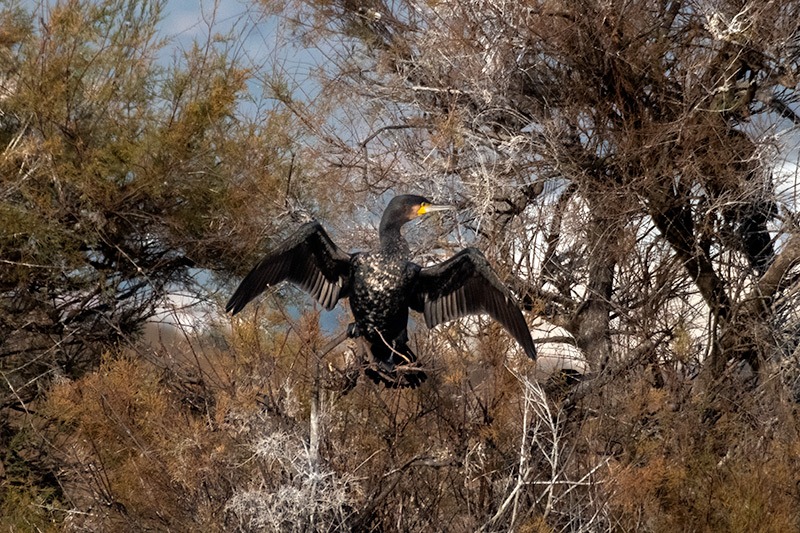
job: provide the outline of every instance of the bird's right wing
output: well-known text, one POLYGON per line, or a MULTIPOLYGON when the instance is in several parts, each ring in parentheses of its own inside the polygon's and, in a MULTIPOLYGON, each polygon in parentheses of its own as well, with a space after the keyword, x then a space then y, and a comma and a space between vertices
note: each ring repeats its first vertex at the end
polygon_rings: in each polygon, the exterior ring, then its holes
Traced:
POLYGON ((530 358, 536 359, 536 351, 526 322, 513 296, 500 280, 481 252, 475 248, 466 248, 444 262, 421 269, 417 276, 416 288, 411 307, 423 313, 428 328, 469 315, 486 313, 501 324, 519 343, 530 358))
POLYGON ((327 310, 333 309, 339 299, 349 296, 350 255, 340 250, 318 222, 309 222, 302 226, 261 261, 242 281, 226 305, 226 312, 238 313, 254 298, 269 287, 283 281, 289 281, 310 294, 327 310))

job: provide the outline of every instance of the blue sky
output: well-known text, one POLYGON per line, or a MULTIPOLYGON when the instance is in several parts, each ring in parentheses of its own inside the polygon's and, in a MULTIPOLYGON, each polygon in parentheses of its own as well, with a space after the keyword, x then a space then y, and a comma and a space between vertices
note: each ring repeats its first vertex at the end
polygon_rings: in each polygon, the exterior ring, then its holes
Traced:
MULTIPOLYGON (((267 9, 252 2, 237 0, 220 1, 216 3, 212 0, 167 0, 164 20, 161 25, 161 35, 172 39, 171 45, 164 50, 164 58, 170 57, 175 46, 181 48, 188 47, 194 39, 204 44, 209 34, 209 24, 213 25, 212 34, 226 34, 234 29, 237 52, 244 66, 252 67, 254 71, 270 74, 284 74, 286 81, 295 82, 293 97, 299 100, 312 100, 318 92, 318 85, 309 74, 325 61, 318 50, 303 47, 279 14, 267 14, 267 9)), ((252 95, 256 101, 261 98, 261 89, 254 80, 249 86, 252 95)))
MULTIPOLYGON (((310 92, 310 97, 314 95, 314 84, 307 85, 308 73, 320 64, 320 54, 300 46, 289 31, 283 31, 280 14, 266 15, 267 9, 251 1, 236 0, 166 0, 163 20, 160 24, 160 35, 171 42, 162 52, 162 58, 167 62, 177 48, 185 48, 191 45, 192 39, 205 44, 210 32, 225 35, 235 27, 239 54, 246 66, 255 66, 285 72, 288 78, 302 80, 301 92, 310 92)), ((19 0, 22 7, 29 11, 41 13, 41 5, 50 6, 64 0, 19 0)), ((309 94, 297 94, 301 98, 308 98, 309 94)))
POLYGON ((238 20, 247 15, 249 9, 247 4, 236 0, 221 1, 216 6, 214 0, 168 0, 166 6, 166 17, 162 26, 165 32, 181 39, 202 38, 207 34, 209 21, 214 20, 219 31, 226 31, 238 20))

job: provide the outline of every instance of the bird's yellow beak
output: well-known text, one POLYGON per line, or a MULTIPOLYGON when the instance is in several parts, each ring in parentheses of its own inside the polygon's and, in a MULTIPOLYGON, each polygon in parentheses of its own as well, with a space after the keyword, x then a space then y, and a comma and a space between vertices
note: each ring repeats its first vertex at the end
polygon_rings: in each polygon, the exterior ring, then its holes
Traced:
POLYGON ((428 213, 439 211, 452 210, 456 208, 454 206, 444 205, 434 205, 427 203, 422 203, 416 212, 418 216, 428 213))

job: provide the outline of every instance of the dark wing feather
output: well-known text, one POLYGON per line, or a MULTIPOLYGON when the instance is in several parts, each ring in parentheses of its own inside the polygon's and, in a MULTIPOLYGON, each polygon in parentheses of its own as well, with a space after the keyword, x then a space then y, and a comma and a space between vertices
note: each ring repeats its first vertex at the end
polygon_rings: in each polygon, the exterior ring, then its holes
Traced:
POLYGON ((439 324, 460 318, 468 315, 486 313, 501 324, 519 343, 530 358, 536 359, 536 351, 526 322, 515 300, 509 291, 498 278, 491 266, 480 251, 474 248, 467 248, 446 261, 420 270, 417 277, 416 291, 412 303, 412 308, 423 313, 427 327, 431 328, 439 324))
POLYGON ((226 312, 238 313, 254 298, 269 287, 283 281, 289 281, 310 294, 327 310, 333 309, 339 299, 349 296, 350 255, 340 250, 318 222, 311 222, 302 226, 259 263, 242 281, 226 305, 226 312))

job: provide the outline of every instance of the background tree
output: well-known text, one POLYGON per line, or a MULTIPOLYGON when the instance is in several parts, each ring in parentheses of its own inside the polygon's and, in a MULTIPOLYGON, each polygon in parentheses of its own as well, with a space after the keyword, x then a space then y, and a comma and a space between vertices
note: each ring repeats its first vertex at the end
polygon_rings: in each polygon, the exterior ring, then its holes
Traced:
POLYGON ((755 368, 774 357, 783 339, 768 340, 774 299, 794 286, 793 267, 800 258, 795 236, 793 181, 791 134, 796 128, 798 30, 792 20, 799 7, 793 2, 523 2, 512 6, 480 1, 436 3, 303 3, 300 13, 311 14, 334 42, 360 41, 364 45, 338 66, 356 107, 368 102, 377 123, 361 144, 351 145, 347 160, 354 170, 369 168, 374 187, 411 186, 446 191, 472 208, 473 218, 462 222, 489 245, 519 260, 511 268, 518 291, 529 298, 531 309, 543 303, 548 315, 571 330, 598 372, 625 347, 673 340, 675 324, 686 323, 709 332, 706 366, 714 378, 720 378, 729 360, 745 360, 755 368), (706 318, 697 315, 698 304, 709 312, 706 318))

